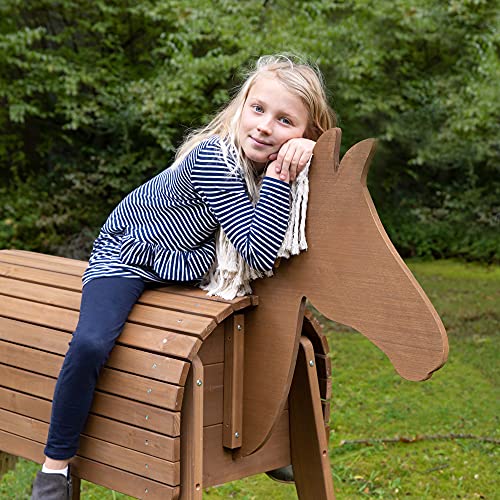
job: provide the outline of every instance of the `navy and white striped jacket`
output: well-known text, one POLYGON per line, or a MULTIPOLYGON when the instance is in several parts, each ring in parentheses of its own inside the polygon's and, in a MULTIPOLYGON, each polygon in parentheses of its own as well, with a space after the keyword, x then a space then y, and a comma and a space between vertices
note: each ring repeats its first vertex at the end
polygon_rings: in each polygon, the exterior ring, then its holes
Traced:
POLYGON ((165 170, 127 195, 112 212, 103 226, 94 244, 88 267, 83 276, 84 285, 93 278, 108 276, 140 277, 148 281, 162 282, 169 281, 199 281, 210 268, 215 258, 215 232, 220 224, 229 239, 249 265, 259 270, 272 269, 287 228, 290 208, 290 189, 288 183, 266 176, 261 185, 259 202, 254 207, 249 198, 243 176, 239 174, 231 174, 235 165, 234 159, 228 154, 224 160, 219 137, 213 136, 196 146, 177 167, 165 170))

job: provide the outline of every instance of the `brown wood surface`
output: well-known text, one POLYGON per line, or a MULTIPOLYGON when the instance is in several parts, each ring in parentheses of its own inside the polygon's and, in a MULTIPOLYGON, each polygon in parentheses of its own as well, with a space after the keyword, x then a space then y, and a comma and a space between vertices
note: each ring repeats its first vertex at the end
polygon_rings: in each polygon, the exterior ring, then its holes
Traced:
POLYGON ((214 425, 204 428, 204 457, 203 486, 206 487, 221 484, 248 476, 286 466, 291 463, 289 433, 289 416, 288 411, 283 411, 268 441, 256 453, 243 457, 239 456, 232 451, 221 446, 223 430, 223 424, 214 425))
POLYGON ((322 411, 316 370, 314 365, 315 355, 312 343, 305 337, 301 337, 297 361, 289 398, 291 456, 298 497, 302 500, 334 500, 334 491, 328 451, 328 444, 325 431, 324 417, 322 411))
POLYGON ((302 324, 305 298, 327 318, 352 327, 360 332, 385 352, 400 375, 410 380, 425 380, 446 361, 448 350, 447 338, 442 322, 425 294, 393 247, 379 219, 366 186, 366 178, 375 147, 375 140, 365 140, 352 147, 346 154, 339 166, 340 129, 332 129, 324 134, 317 142, 309 175, 310 185, 306 230, 309 249, 290 260, 282 259, 273 279, 256 280, 253 285, 254 292, 259 298, 259 306, 246 314, 246 328, 251 333, 245 336, 245 386, 243 429, 245 437, 240 454, 250 454, 263 445, 268 438, 282 410, 290 387, 302 324))
MULTIPOLYGON (((179 493, 179 487, 173 487, 93 461, 77 456, 72 462, 72 471, 79 477, 122 493, 138 498, 160 500, 177 500, 179 493)), ((43 450, 44 445, 40 443, 1 431, 0 432, 0 448, 10 453, 15 453, 24 458, 40 463, 44 460, 43 450)))
MULTIPOLYGON (((186 359, 191 359, 201 346, 201 340, 193 336, 127 323, 116 345, 122 345, 186 359)), ((66 353, 71 336, 70 332, 57 330, 4 317, 0 317, 0 339, 26 346, 31 346, 62 355, 66 353)))
MULTIPOLYGON (((88 436, 101 439, 118 445, 171 461, 179 461, 179 451, 180 439, 167 436, 96 415, 90 414, 84 432, 88 436)), ((24 416, 44 422, 49 424, 51 407, 48 401, 0 387, 0 408, 24 416)), ((11 415, 15 425, 15 415, 11 415)))
POLYGON ((203 385, 205 381, 203 364, 199 358, 195 357, 192 364, 192 369, 189 373, 187 382, 185 387, 186 391, 186 396, 184 399, 182 411, 183 416, 181 424, 181 493, 180 498, 184 500, 201 500, 203 491, 203 451, 204 447, 203 438, 203 418, 204 390, 203 385))
MULTIPOLYGON (((106 416, 127 423, 163 433, 174 437, 180 434, 180 412, 171 411, 164 409, 97 391, 95 395, 91 412, 102 416, 106 416)), ((52 399, 55 383, 55 379, 34 373, 0 364, 0 379, 4 387, 17 391, 26 393, 49 401, 52 399)))
POLYGON ((224 384, 224 396, 223 445, 230 449, 235 449, 240 447, 243 439, 242 430, 243 388, 244 348, 244 314, 235 314, 226 321, 225 338, 224 384))
MULTIPOLYGON (((168 461, 108 442, 82 435, 80 441, 78 455, 87 458, 94 460, 152 479, 174 486, 180 483, 180 463, 168 461)), ((5 410, 0 410, 0 429, 5 432, 45 444, 48 432, 48 424, 38 420, 9 412, 5 410)))

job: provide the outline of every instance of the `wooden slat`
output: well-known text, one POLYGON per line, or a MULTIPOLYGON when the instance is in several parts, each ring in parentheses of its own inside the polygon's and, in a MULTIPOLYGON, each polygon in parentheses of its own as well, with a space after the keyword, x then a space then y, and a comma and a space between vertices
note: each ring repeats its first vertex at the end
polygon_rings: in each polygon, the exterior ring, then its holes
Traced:
POLYGON ((50 285, 54 287, 81 292, 82 286, 81 276, 64 274, 31 267, 21 266, 23 265, 5 263, 1 261, 2 255, 2 251, 0 251, 0 275, 28 283, 37 283, 50 285))
MULTIPOLYGON (((77 456, 72 462, 72 472, 84 479, 125 494, 144 499, 155 500, 177 500, 179 493, 179 487, 172 487, 106 465, 77 456)), ((43 450, 44 446, 37 442, 0 431, 0 448, 12 454, 40 463, 44 461, 43 450)))
MULTIPOLYGON (((104 368, 101 372, 97 385, 97 389, 110 393, 175 411, 179 411, 182 404, 183 388, 175 385, 160 382, 111 369, 104 368)), ((44 377, 43 375, 0 364, 0 384, 14 389, 10 384, 14 382, 7 379, 2 379, 3 374, 17 377, 20 383, 26 386, 25 392, 48 399, 52 398, 55 382, 55 378, 44 377), (33 391, 29 386, 30 380, 34 385, 33 391)), ((15 355, 15 359, 2 358, 15 365, 21 366, 33 371, 37 370, 45 374, 50 374, 54 377, 58 375, 63 358, 47 353, 38 352, 31 350, 34 354, 34 359, 27 358, 29 353, 26 349, 21 356, 15 355)))
POLYGON ((216 363, 220 363, 224 361, 224 336, 225 324, 222 323, 211 333, 209 337, 204 340, 202 346, 198 352, 198 355, 204 365, 207 365, 216 363))
MULTIPOLYGON (((97 385, 98 388, 111 393, 118 394, 162 407, 163 399, 170 404, 177 405, 182 397, 177 386, 173 386, 168 383, 162 383, 134 374, 113 370, 104 366, 101 372, 97 385)), ((59 374, 63 361, 63 357, 58 355, 6 342, 0 341, 1 362, 11 366, 56 378, 59 374)), ((182 378, 184 383, 190 365, 168 357, 158 361, 159 365, 155 369, 157 356, 152 355, 152 365, 146 367, 146 372, 158 370, 160 376, 174 384, 179 384, 179 378, 182 378), (169 361, 173 365, 181 363, 182 367, 171 372, 169 370, 169 361)), ((134 359, 133 350, 123 347, 117 347, 118 359, 114 362, 121 367, 127 368, 126 361, 130 361, 130 370, 138 368, 139 359, 134 359), (127 354, 120 354, 123 350, 127 354)), ((148 353, 140 353, 145 357, 148 353)), ((134 373, 141 373, 138 369, 134 373)), ((171 406, 167 408, 178 409, 171 406)), ((147 364, 147 359, 142 360, 147 364)))
POLYGON ((240 447, 243 439, 242 433, 243 393, 244 346, 244 315, 240 314, 235 314, 226 321, 225 336, 224 388, 224 422, 223 445, 228 448, 235 449, 240 447))
POLYGON ((335 498, 328 454, 328 443, 326 439, 325 426, 322 410, 316 371, 314 364, 314 350, 311 342, 304 336, 300 338, 300 343, 296 366, 289 398, 291 455, 298 497, 322 500, 331 500, 335 498))
MULTIPOLYGON (((110 465, 148 478, 157 480, 173 486, 179 485, 180 479, 180 464, 155 457, 110 443, 82 435, 80 441, 78 455, 110 465)), ((44 422, 0 409, 0 430, 44 444, 47 439, 49 425, 44 422)))
MULTIPOLYGON (((195 337, 134 324, 126 324, 122 333, 118 339, 117 344, 151 351, 186 359, 191 359, 201 346, 201 340, 195 337)), ((70 333, 3 317, 0 317, 0 339, 5 340, 23 345, 36 347, 42 350, 65 355, 71 337, 70 333)))
MULTIPOLYGON (((51 288, 61 289, 81 293, 82 285, 80 276, 63 274, 53 271, 49 271, 41 269, 3 263, 0 260, 0 275, 5 281, 0 285, 5 294, 25 298, 32 298, 36 301, 45 294, 44 289, 40 289, 42 293, 34 293, 38 285, 44 285, 51 288)), ((232 313, 233 309, 229 304, 210 300, 202 300, 170 292, 168 287, 157 290, 146 290, 139 299, 138 303, 191 314, 211 317, 219 323, 232 313)), ((72 298, 65 305, 70 308, 78 309, 80 302, 79 295, 76 299, 72 298)), ((53 305, 59 305, 55 301, 53 305)), ((47 303, 53 302, 43 301, 47 303)))
POLYGON ((140 301, 142 303, 154 306, 171 309, 187 313, 211 317, 218 323, 222 321, 233 312, 232 308, 226 303, 208 300, 204 300, 174 293, 170 291, 170 286, 155 290, 146 290, 142 295, 140 301))
POLYGON ((223 419, 224 383, 224 363, 218 363, 204 366, 204 374, 205 380, 203 386, 204 395, 203 410, 203 425, 206 426, 222 423, 223 419))
MULTIPOLYGON (((44 310, 50 315, 64 314, 67 322, 67 317, 71 318, 71 325, 75 324, 75 314, 79 310, 80 296, 75 292, 32 284, 28 287, 21 286, 18 281, 1 278, 4 282, 8 281, 15 284, 9 289, 0 282, 0 288, 10 295, 2 295, 1 302, 5 303, 0 309, 2 315, 19 319, 24 319, 20 307, 27 308, 29 303, 38 313, 38 324, 40 322, 39 311, 44 310), (12 297, 16 292, 20 298, 12 297), (10 308, 10 313, 5 308, 10 308)), ((180 331, 203 338, 216 328, 217 324, 212 318, 194 315, 181 312, 136 304, 130 313, 128 318, 129 322, 135 322, 146 325, 180 331)), ((55 324, 43 324, 47 326, 62 327, 60 322, 55 324)))
POLYGON ((186 385, 186 395, 182 411, 183 415, 181 433, 181 485, 182 483, 181 496, 181 500, 202 500, 203 488, 202 482, 203 476, 203 415, 204 393, 203 385, 205 381, 203 365, 198 357, 195 357, 192 364, 192 370, 190 371, 186 385))
MULTIPOLYGON (((94 396, 91 412, 100 415, 111 418, 140 427, 156 431, 174 437, 180 435, 180 412, 170 411, 166 409, 148 406, 146 404, 97 391, 94 396)), ((48 401, 52 399, 55 383, 55 379, 0 364, 0 385, 18 391, 42 398, 48 401)))
MULTIPOLYGON (((135 427, 95 415, 90 415, 83 434, 160 458, 171 461, 178 461, 180 457, 180 439, 170 437, 135 427)), ((0 408, 5 410, 41 421, 46 423, 50 423, 51 404, 47 401, 0 387, 0 408)))
POLYGON ((139 402, 100 392, 96 392, 91 410, 91 413, 105 416, 143 428, 151 430, 174 437, 179 436, 180 432, 181 413, 147 405, 139 402))
POLYGON ((54 259, 48 259, 43 254, 39 254, 32 252, 18 251, 2 250, 0 253, 0 261, 6 263, 47 270, 65 274, 76 275, 81 277, 87 266, 86 262, 63 258, 64 257, 54 257, 54 259))

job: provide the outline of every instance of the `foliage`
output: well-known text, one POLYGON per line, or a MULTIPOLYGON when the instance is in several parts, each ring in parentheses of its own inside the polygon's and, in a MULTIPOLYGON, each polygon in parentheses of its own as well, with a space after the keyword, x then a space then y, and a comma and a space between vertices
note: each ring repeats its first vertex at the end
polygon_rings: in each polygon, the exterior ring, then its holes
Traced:
POLYGON ((246 62, 265 52, 292 51, 306 55, 322 68, 348 145, 369 136, 379 137, 380 147, 370 180, 371 190, 395 241, 407 255, 460 255, 468 258, 499 261, 491 220, 498 231, 498 206, 493 195, 499 188, 498 166, 500 105, 495 92, 499 71, 498 0, 376 0, 251 0, 243 3, 232 0, 165 0, 134 2, 127 0, 34 0, 27 2, 4 0, 0 5, 0 197, 0 246, 13 246, 85 257, 95 233, 117 201, 140 183, 168 166, 187 129, 204 123, 229 97, 246 62), (447 224, 426 222, 444 209, 451 213, 447 224), (415 235, 409 229, 424 213, 426 223, 415 235), (468 221, 463 234, 453 232, 461 217, 468 221), (436 233, 440 239, 453 243, 433 248, 436 233), (401 212, 401 222, 390 216, 401 212))
MULTIPOLYGON (((420 262, 411 260, 409 266, 428 294, 442 318, 449 336, 450 352, 448 363, 429 380, 419 383, 404 381, 395 372, 385 355, 366 339, 342 326, 322 320, 329 341, 333 370, 332 387, 330 458, 337 498, 437 498, 497 498, 498 446, 477 440, 458 439, 423 440, 413 443, 392 443, 369 446, 340 443, 344 440, 423 436, 428 435, 467 434, 498 439, 498 368, 500 321, 500 267, 458 263, 452 261, 420 262)), ((297 499, 294 487, 273 482, 263 474, 205 490, 205 499, 297 499)), ((0 499, 28 499, 32 480, 39 466, 21 460, 15 469, 4 476, 0 482, 0 499)), ((83 499, 129 498, 85 482, 83 499)))

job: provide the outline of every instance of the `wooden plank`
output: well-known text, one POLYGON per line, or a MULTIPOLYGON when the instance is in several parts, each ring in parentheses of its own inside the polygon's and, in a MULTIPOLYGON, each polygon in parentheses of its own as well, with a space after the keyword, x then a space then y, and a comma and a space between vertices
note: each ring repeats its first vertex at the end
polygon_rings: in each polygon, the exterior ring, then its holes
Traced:
POLYGON ((203 404, 203 425, 206 426, 222 423, 223 422, 224 380, 224 363, 218 363, 204 366, 204 374, 205 380, 203 386, 204 397, 203 404))
MULTIPOLYGON (((170 383, 161 382, 133 374, 104 367, 101 371, 97 384, 98 389, 147 403, 175 410, 180 409, 182 400, 183 389, 170 383)), ((0 341, 0 362, 15 367, 56 378, 59 374, 64 357, 18 345, 0 341)), ((169 374, 168 369, 168 358, 161 362, 167 369, 162 370, 165 379, 171 378, 175 384, 180 381, 173 379, 175 375, 185 378, 183 366, 181 374, 169 374)), ((153 360, 151 369, 154 370, 155 363, 153 360)), ((127 366, 120 360, 120 366, 127 366)), ((132 361, 132 367, 136 363, 132 361)))
POLYGON ((252 295, 249 296, 237 297, 231 300, 226 300, 219 297, 209 297, 206 291, 201 289, 182 285, 174 285, 169 287, 169 291, 180 295, 185 295, 189 297, 230 304, 233 311, 238 311, 249 307, 258 303, 258 298, 252 295))
MULTIPOLYGON (((177 500, 179 493, 179 487, 173 487, 151 480, 90 460, 77 456, 72 462, 72 472, 79 477, 119 492, 139 498, 143 498, 158 500, 177 500)), ((43 449, 44 445, 28 439, 16 436, 0 431, 0 448, 18 456, 41 463, 44 461, 43 449)))
MULTIPOLYGON (((32 299, 28 300, 2 295, 0 301, 0 315, 11 318, 28 321, 47 326, 73 331, 76 326, 78 316, 76 300, 71 305, 72 309, 68 309, 65 299, 73 292, 47 287, 43 287, 49 289, 47 300, 51 302, 57 301, 56 305, 34 302, 32 299)), ((179 331, 204 338, 214 330, 217 324, 212 318, 201 316, 136 304, 129 315, 128 321, 156 327, 179 331)), ((38 300, 45 301, 43 293, 38 300)))
POLYGON ((315 355, 312 343, 305 337, 301 337, 297 361, 289 398, 291 455, 296 487, 299 498, 319 500, 331 500, 335 498, 328 454, 328 443, 326 439, 325 429, 316 371, 314 364, 315 355))
POLYGON ((129 321, 160 328, 165 328, 171 330, 181 331, 188 334, 195 335, 203 339, 209 335, 216 327, 217 323, 211 318, 164 309, 136 304, 129 315, 129 321))
POLYGON ((233 312, 232 308, 227 303, 205 300, 184 295, 177 294, 169 290, 169 286, 155 290, 146 290, 142 295, 140 301, 142 303, 158 307, 167 308, 187 313, 210 317, 214 319, 217 323, 221 322, 233 312))
POLYGON ((36 268, 59 273, 64 274, 76 275, 81 277, 87 266, 86 262, 79 261, 71 259, 67 259, 62 257, 54 257, 54 259, 47 259, 45 255, 32 252, 20 251, 2 250, 0 253, 0 261, 6 263, 25 266, 26 267, 36 268))
POLYGON ((203 385, 205 381, 203 365, 198 357, 195 357, 188 378, 186 385, 186 395, 182 410, 183 415, 181 431, 181 499, 186 500, 201 500, 203 491, 202 485, 203 475, 203 415, 204 393, 203 385))
MULTIPOLYGON (((23 298, 33 297, 34 301, 39 301, 40 296, 44 296, 48 293, 41 288, 42 293, 33 293, 38 287, 43 285, 49 288, 63 289, 77 293, 81 293, 82 285, 80 276, 63 274, 53 271, 15 265, 0 262, 0 275, 5 281, 0 285, 6 294, 23 298)), ((164 308, 192 314, 210 317, 219 323, 232 313, 232 307, 225 303, 207 300, 203 300, 173 293, 167 287, 157 290, 146 290, 138 300, 140 304, 164 308)), ((68 295, 72 300, 68 302, 67 307, 79 309, 79 299, 76 301, 68 295)))
MULTIPOLYGON (((171 461, 178 461, 180 457, 180 439, 167 436, 125 424, 117 421, 90 414, 83 434, 160 458, 171 461)), ((38 420, 46 423, 50 423, 51 404, 47 401, 0 387, 0 408, 11 412, 38 420)))
MULTIPOLYGON (((94 396, 91 413, 107 417, 142 428, 151 430, 174 437, 180 435, 180 425, 181 417, 180 412, 175 412, 119 397, 97 391, 94 396)), ((49 409, 53 394, 55 383, 54 379, 6 366, 0 364, 0 378, 2 385, 13 390, 22 392, 45 399, 49 409)), ((35 404, 41 405, 41 401, 35 404)))
POLYGON ((13 298, 4 295, 0 295, 0 316, 25 321, 36 324, 72 332, 76 327, 78 319, 78 312, 73 310, 43 304, 35 303, 31 301, 13 298))
POLYGON ((235 314, 226 321, 225 336, 224 384, 224 419, 223 446, 232 449, 240 448, 243 438, 242 432, 243 394, 244 343, 244 315, 240 314, 235 314))
POLYGON ((242 456, 236 451, 230 450, 221 446, 223 430, 223 424, 214 425, 204 428, 204 457, 203 486, 207 487, 221 484, 289 465, 291 462, 289 436, 289 411, 284 411, 281 415, 267 442, 256 452, 248 456, 242 456))
POLYGON ((165 409, 147 405, 142 403, 96 391, 91 409, 91 413, 112 418, 116 420, 146 429, 153 430, 159 433, 174 437, 179 436, 180 432, 181 413, 165 409))
POLYGON ((219 325, 203 342, 203 344, 198 353, 198 354, 204 366, 211 364, 224 362, 224 336, 225 326, 224 323, 219 325))
POLYGON ((9 296, 23 299, 35 302, 57 306, 75 310, 79 310, 80 306, 81 296, 80 292, 62 289, 35 283, 28 283, 15 279, 0 276, 0 289, 2 293, 9 296))
MULTIPOLYGON (((78 455, 87 458, 94 460, 152 479, 174 486, 178 485, 180 480, 180 463, 165 460, 130 449, 83 435, 81 435, 78 455)), ((0 429, 5 432, 26 438, 44 444, 47 439, 49 425, 44 422, 0 409, 0 429)))
POLYGON ((1 261, 2 251, 0 251, 0 275, 28 283, 46 284, 55 287, 80 292, 82 288, 82 282, 80 276, 64 274, 31 267, 27 267, 19 265, 6 263, 1 261))
MULTIPOLYGON (((171 332, 129 323, 125 327, 116 344, 125 346, 148 350, 189 360, 195 355, 202 343, 200 339, 189 335, 185 335, 175 332, 171 332)), ((61 331, 8 318, 0 317, 0 339, 28 346, 36 346, 43 350, 60 354, 66 353, 71 336, 68 332, 61 331)))

